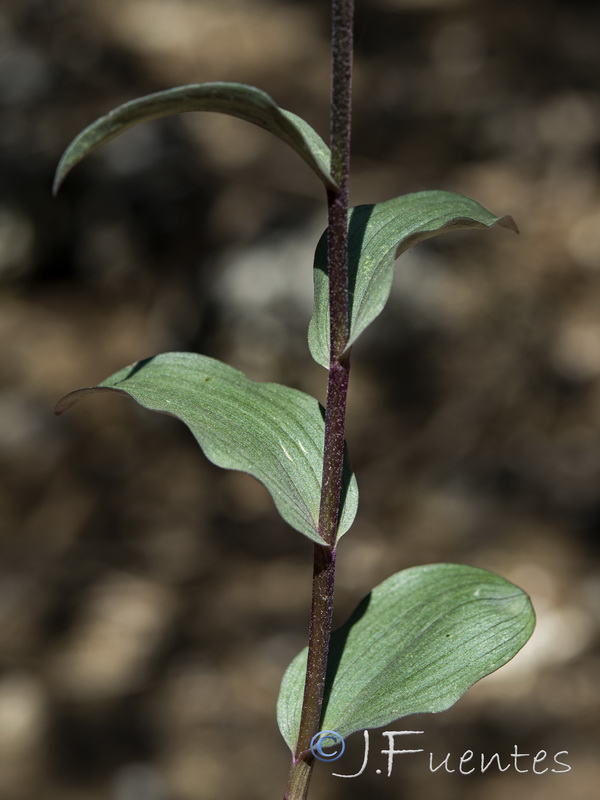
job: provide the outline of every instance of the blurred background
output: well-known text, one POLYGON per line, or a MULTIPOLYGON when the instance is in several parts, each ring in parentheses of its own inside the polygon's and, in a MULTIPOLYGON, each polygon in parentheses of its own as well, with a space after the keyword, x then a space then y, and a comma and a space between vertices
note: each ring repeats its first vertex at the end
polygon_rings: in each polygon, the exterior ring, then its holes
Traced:
MULTIPOLYGON (((312 544, 280 521, 264 488, 245 475, 220 471, 208 463, 183 425, 115 396, 90 397, 60 419, 53 415, 54 404, 65 392, 94 384, 127 363, 167 350, 195 350, 225 360, 255 379, 284 382, 324 399, 326 373, 309 359, 305 333, 311 310, 311 252, 325 225, 324 196, 318 180, 295 154, 268 134, 241 121, 209 114, 190 114, 138 127, 96 153, 72 172, 56 201, 49 195, 53 172, 63 149, 81 128, 122 101, 177 84, 215 80, 253 82, 327 136, 329 77, 329 5, 321 0, 5 0, 0 11, 0 515, 0 798, 8 800, 255 800, 282 796, 290 756, 276 728, 275 705, 281 673, 306 640, 312 544)), ((430 187, 470 194, 498 214, 513 214, 522 231, 454 233, 415 248, 401 259, 390 304, 354 349, 347 438, 362 497, 356 525, 340 546, 336 615, 340 624, 369 589, 393 572, 420 563, 454 561, 495 570, 531 593, 539 620, 534 638, 509 666, 479 684, 446 714, 404 719, 390 728, 426 731, 409 745, 426 753, 399 760, 391 778, 375 774, 385 741, 373 732, 371 767, 355 781, 332 778, 329 764, 316 768, 313 800, 365 797, 444 800, 589 799, 599 780, 600 491, 600 5, 587 0, 357 0, 352 203, 370 203, 430 187), (569 773, 518 773, 431 774, 426 755, 457 760, 466 749, 508 758, 515 746, 524 753, 568 751, 569 773)), ((358 771, 363 741, 358 735, 346 756, 333 771, 358 771)))

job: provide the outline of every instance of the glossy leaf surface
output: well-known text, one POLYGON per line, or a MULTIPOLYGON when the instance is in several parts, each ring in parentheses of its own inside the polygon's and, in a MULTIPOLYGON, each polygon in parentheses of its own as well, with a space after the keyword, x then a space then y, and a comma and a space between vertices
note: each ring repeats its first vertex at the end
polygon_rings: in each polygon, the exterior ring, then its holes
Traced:
MULTIPOLYGON (((127 394, 144 407, 171 415, 183 421, 190 429, 207 457, 218 466, 246 472, 254 476, 266 486, 283 518, 294 528, 316 542, 322 542, 318 527, 324 433, 324 413, 317 400, 297 390, 276 384, 256 382, 247 378, 239 371, 214 359, 191 353, 167 353, 138 362, 119 371, 94 388, 76 391, 63 398, 56 409, 59 414, 83 395, 95 391, 109 390, 127 394)), ((343 504, 339 536, 351 526, 357 509, 358 493, 355 479, 346 463, 343 504)))
MULTIPOLYGON (((377 587, 363 600, 347 623, 333 634, 329 660, 322 730, 336 731, 344 738, 355 731, 383 726, 409 714, 446 710, 472 685, 510 660, 528 640, 534 628, 535 618, 528 596, 517 587, 497 575, 481 569, 451 564, 434 564, 411 568, 395 574, 377 587)), ((306 648, 292 661, 283 679, 278 704, 278 720, 282 735, 293 751, 297 741, 306 667, 306 648)))
POLYGON ((219 112, 243 119, 269 131, 290 145, 308 164, 327 187, 336 187, 329 171, 330 150, 310 125, 293 113, 280 108, 268 94, 254 87, 238 83, 215 82, 182 86, 148 95, 123 104, 85 128, 70 144, 63 155, 57 169, 54 184, 55 194, 70 170, 93 150, 139 123, 184 112, 199 111, 219 112))
MULTIPOLYGON (((454 193, 442 191, 425 191, 399 197, 379 204, 358 206, 352 209, 349 218, 349 346, 381 312, 390 295, 395 259, 412 245, 448 231, 472 228, 489 228, 495 225, 517 230, 511 217, 497 217, 475 201, 454 193)), ((327 238, 325 232, 319 242, 315 253, 314 272, 315 306, 309 329, 309 345, 313 359, 323 366, 329 368, 329 284, 327 272, 327 238)))

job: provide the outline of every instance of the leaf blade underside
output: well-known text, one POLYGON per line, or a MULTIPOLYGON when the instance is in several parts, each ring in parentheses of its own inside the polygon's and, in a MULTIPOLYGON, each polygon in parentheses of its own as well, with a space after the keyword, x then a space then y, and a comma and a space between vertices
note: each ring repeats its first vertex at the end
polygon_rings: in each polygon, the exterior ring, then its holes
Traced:
MULTIPOLYGON (((343 738, 359 730, 383 726, 409 714, 443 711, 450 707, 474 683, 509 661, 528 640, 535 624, 535 617, 528 597, 522 590, 495 574, 481 569, 456 564, 431 564, 407 569, 394 575, 375 588, 359 605, 348 621, 332 635, 321 729, 337 731, 343 738)), ((306 647, 291 663, 283 678, 277 708, 278 721, 283 737, 293 752, 297 741, 304 688, 307 652, 306 647)))
POLYGON ((52 191, 56 194, 67 175, 86 155, 135 125, 163 117, 190 111, 202 111, 219 112, 245 120, 269 131, 292 147, 304 160, 318 176, 328 189, 337 188, 329 170, 330 152, 328 146, 308 123, 293 113, 279 107, 267 93, 246 84, 226 82, 213 82, 201 84, 192 84, 158 92, 124 103, 89 125, 75 137, 64 152, 57 168, 52 191))
MULTIPOLYGON (((324 413, 317 400, 300 391, 277 384, 252 381, 239 371, 217 360, 194 353, 165 353, 121 369, 96 387, 76 391, 63 398, 57 406, 57 413, 61 413, 80 397, 91 392, 108 390, 126 394, 146 408, 174 416, 184 422, 191 431, 209 460, 221 467, 248 472, 265 485, 283 518, 293 527, 315 542, 324 543, 318 532, 318 524, 324 439, 324 413)), ((338 537, 349 529, 357 510, 358 490, 346 457, 343 500, 338 537)))
MULTIPOLYGON (((464 230, 470 228, 490 228, 497 225, 516 231, 516 226, 511 217, 497 217, 474 200, 451 192, 441 191, 426 191, 404 195, 379 204, 356 206, 350 210, 348 226, 349 246, 349 336, 347 347, 351 346, 365 329, 382 311, 389 297, 392 285, 395 260, 410 247, 423 241, 451 230, 464 230)), ((329 368, 329 284, 327 272, 327 235, 325 231, 317 245, 314 262, 314 311, 309 327, 308 340, 311 353, 315 361, 325 367, 329 368)))

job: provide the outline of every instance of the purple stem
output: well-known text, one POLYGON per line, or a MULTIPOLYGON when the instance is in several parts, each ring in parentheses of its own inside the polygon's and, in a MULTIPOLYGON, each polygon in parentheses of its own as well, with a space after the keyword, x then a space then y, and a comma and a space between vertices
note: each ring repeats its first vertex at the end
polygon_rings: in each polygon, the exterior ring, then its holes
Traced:
POLYGON ((320 726, 332 622, 337 536, 343 477, 346 401, 349 377, 349 351, 345 353, 349 329, 348 288, 348 243, 347 234, 350 149, 351 95, 354 0, 332 0, 332 90, 330 123, 331 173, 340 191, 328 191, 328 260, 330 327, 330 367, 328 379, 322 485, 319 521, 319 532, 326 545, 315 544, 312 596, 306 680, 298 742, 294 753, 284 800, 306 800, 313 763, 310 743, 320 726))

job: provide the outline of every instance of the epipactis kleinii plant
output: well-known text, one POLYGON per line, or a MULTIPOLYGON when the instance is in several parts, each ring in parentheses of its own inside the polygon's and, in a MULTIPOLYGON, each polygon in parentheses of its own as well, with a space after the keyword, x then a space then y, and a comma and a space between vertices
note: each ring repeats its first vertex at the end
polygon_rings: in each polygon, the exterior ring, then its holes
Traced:
POLYGON ((293 756, 284 798, 291 800, 306 798, 314 760, 311 744, 322 730, 336 731, 343 738, 358 730, 380 727, 408 714, 445 711, 472 685, 510 660, 529 639, 535 623, 528 595, 502 578, 484 570, 455 564, 434 564, 402 570, 374 588, 343 627, 331 635, 337 541, 350 529, 357 511, 359 493, 345 447, 345 413, 352 345, 382 310, 390 294, 395 259, 411 245, 449 230, 500 226, 517 230, 511 217, 497 217, 475 201, 447 191, 427 191, 348 209, 350 137, 353 0, 332 0, 332 88, 330 112, 330 148, 303 119, 279 107, 270 96, 257 88, 237 83, 211 83, 182 86, 127 102, 89 126, 73 140, 59 163, 54 187, 56 192, 70 170, 91 151, 138 123, 187 111, 222 112, 259 125, 289 144, 306 162, 325 187, 329 224, 317 246, 314 263, 315 303, 307 340, 314 360, 328 370, 326 409, 305 393, 278 384, 254 382, 235 369, 205 355, 189 353, 163 353, 119 370, 95 387, 71 393, 58 404, 59 413, 87 392, 112 391, 128 395, 144 407, 178 417, 189 427, 207 457, 218 466, 250 473, 265 485, 285 522, 314 542, 313 594, 307 647, 291 663, 284 676, 277 706, 280 730, 293 756))

